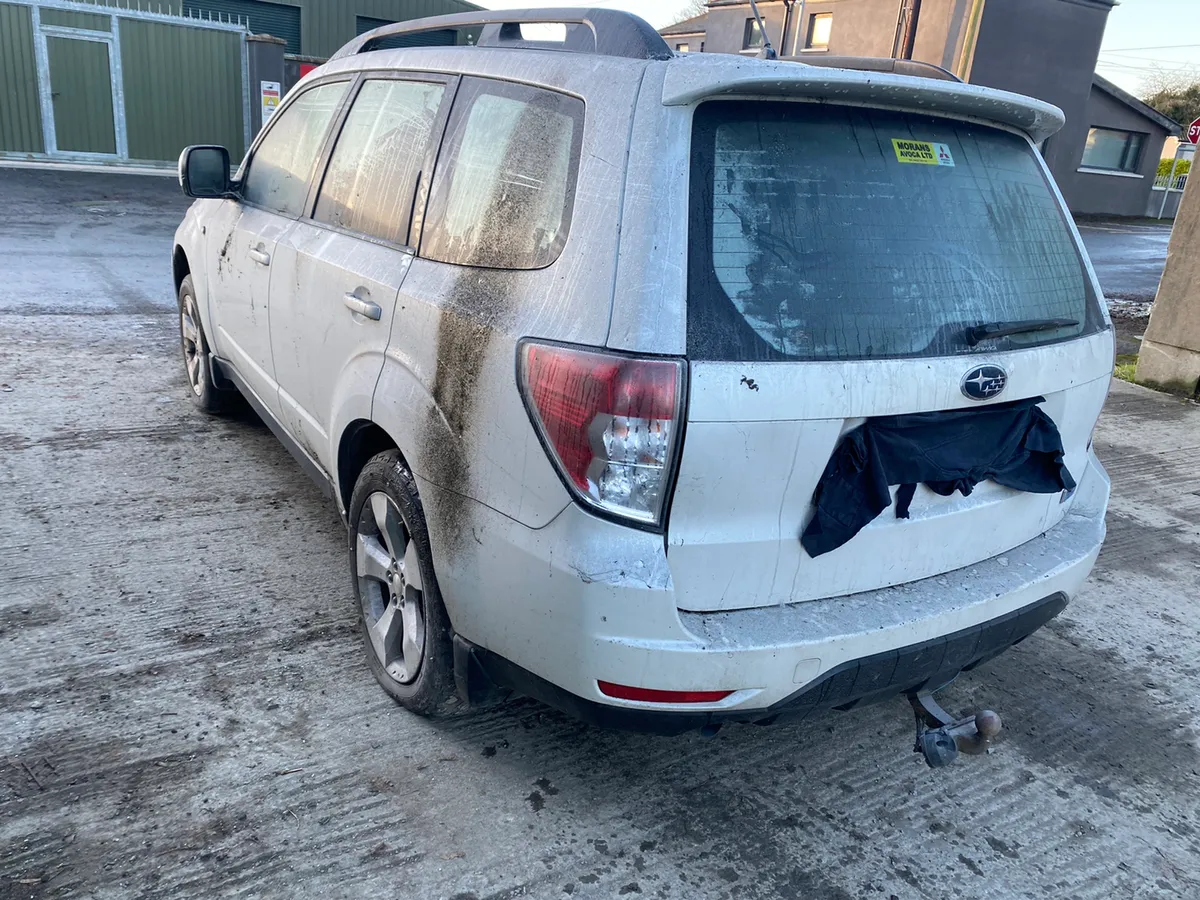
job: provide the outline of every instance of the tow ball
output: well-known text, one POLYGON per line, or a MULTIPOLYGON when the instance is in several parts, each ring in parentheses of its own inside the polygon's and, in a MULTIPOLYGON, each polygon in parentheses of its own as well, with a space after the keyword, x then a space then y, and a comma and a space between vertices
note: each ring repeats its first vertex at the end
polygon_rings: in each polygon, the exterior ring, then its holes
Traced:
POLYGON ((972 755, 981 755, 987 752, 992 740, 1000 733, 1002 726, 1000 715, 990 710, 984 710, 960 719, 954 719, 942 708, 930 693, 919 693, 908 696, 915 714, 917 732, 914 752, 921 753, 930 768, 944 767, 954 762, 960 752, 972 755))

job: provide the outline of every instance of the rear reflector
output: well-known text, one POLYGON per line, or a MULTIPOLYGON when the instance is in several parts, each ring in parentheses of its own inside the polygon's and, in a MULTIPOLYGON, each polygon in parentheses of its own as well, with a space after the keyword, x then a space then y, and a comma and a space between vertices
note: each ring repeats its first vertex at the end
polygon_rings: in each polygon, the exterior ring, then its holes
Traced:
POLYGON ((665 504, 671 468, 679 441, 684 371, 683 360, 642 358, 530 341, 520 347, 521 388, 532 417, 553 462, 578 498, 590 505, 621 517, 658 525, 665 504))
POLYGON ((734 691, 672 691, 648 689, 621 685, 598 680, 600 691, 610 697, 627 700, 658 703, 711 703, 720 701, 731 695, 734 691))

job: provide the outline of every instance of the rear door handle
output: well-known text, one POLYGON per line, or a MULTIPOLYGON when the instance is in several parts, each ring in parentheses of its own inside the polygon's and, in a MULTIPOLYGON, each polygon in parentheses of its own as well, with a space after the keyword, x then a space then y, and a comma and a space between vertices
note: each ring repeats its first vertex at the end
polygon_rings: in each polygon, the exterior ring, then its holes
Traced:
POLYGON ((270 254, 262 250, 252 247, 249 250, 249 255, 252 260, 261 265, 265 266, 269 266, 271 259, 270 254))
POLYGON ((381 319, 382 311, 380 306, 376 303, 372 301, 362 299, 352 293, 347 293, 343 295, 343 302, 345 306, 353 312, 372 320, 378 321, 381 319))

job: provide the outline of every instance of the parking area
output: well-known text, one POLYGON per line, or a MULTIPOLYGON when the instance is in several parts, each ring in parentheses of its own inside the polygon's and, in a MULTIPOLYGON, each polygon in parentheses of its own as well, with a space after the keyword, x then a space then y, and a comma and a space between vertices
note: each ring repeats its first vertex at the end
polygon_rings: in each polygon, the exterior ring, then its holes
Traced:
POLYGON ((1200 407, 1117 382, 1094 440, 1115 482, 1108 541, 1087 589, 1060 618, 1010 653, 963 677, 941 695, 950 710, 995 708, 1007 727, 992 755, 933 772, 912 751, 912 715, 901 700, 795 725, 726 727, 715 737, 660 738, 591 729, 525 699, 431 723, 405 713, 378 689, 363 660, 345 561, 345 535, 335 510, 257 419, 210 420, 190 408, 180 359, 169 270, 170 236, 186 205, 172 179, 0 169, 0 678, 0 898, 358 897, 471 898, 648 896, 682 898, 1172 898, 1200 896, 1200 468, 1200 407))

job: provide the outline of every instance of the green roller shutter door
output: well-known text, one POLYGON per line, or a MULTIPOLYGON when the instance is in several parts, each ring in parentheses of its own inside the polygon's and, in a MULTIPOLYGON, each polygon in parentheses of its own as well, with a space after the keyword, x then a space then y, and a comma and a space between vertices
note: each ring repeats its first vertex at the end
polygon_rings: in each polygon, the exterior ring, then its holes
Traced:
POLYGON ((205 143, 226 146, 235 160, 244 154, 243 104, 241 72, 241 36, 237 33, 125 19, 120 24, 127 139, 130 159, 174 162, 185 145, 205 143))
POLYGON ((31 12, 29 7, 0 3, 0 151, 39 153, 44 151, 38 93, 31 12))
POLYGON ((286 52, 297 54, 301 53, 301 11, 298 6, 266 2, 262 0, 184 0, 184 12, 189 15, 205 15, 218 16, 235 21, 240 17, 243 21, 248 19, 251 32, 257 34, 267 34, 284 39, 287 43, 286 52))

